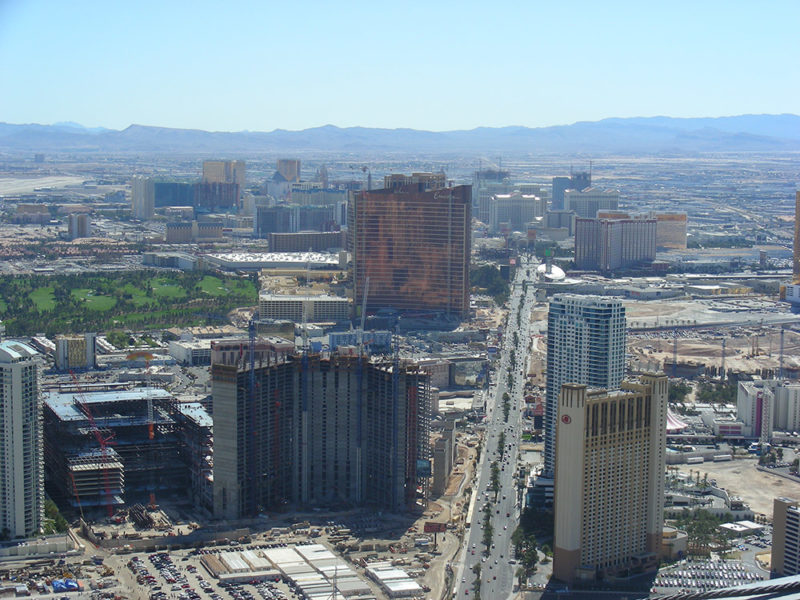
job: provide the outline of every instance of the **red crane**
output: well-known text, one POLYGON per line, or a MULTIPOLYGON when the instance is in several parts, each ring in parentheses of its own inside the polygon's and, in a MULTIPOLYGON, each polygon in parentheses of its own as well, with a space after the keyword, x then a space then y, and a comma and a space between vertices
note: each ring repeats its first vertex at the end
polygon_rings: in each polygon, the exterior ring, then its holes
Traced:
POLYGON ((106 507, 108 516, 112 517, 114 512, 109 471, 108 467, 109 459, 109 453, 108 448, 115 434, 106 428, 105 432, 100 430, 96 423, 86 400, 79 382, 74 372, 70 371, 71 376, 76 388, 75 403, 88 420, 90 425, 91 430, 101 448, 102 464, 102 469, 106 507))

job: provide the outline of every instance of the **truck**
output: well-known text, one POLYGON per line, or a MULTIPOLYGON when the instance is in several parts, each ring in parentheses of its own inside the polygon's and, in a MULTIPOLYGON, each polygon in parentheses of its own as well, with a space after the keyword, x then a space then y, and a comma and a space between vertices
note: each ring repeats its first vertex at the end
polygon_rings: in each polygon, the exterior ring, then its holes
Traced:
POLYGON ((704 462, 704 458, 701 456, 693 456, 695 457, 691 457, 687 458, 686 463, 689 464, 700 464, 704 462))

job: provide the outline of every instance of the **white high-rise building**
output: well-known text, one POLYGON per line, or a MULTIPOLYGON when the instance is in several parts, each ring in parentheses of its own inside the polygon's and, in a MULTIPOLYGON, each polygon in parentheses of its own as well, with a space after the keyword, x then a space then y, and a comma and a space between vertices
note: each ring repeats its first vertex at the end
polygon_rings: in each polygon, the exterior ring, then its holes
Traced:
POLYGON ((565 383, 558 402, 557 441, 555 476, 555 511, 553 576, 562 581, 605 579, 621 572, 654 570, 658 565, 663 527, 664 481, 668 395, 668 379, 662 374, 641 375, 638 382, 624 381, 620 391, 590 390, 584 385, 565 383))
POLYGON ((800 383, 778 379, 764 380, 756 377, 753 381, 742 381, 738 383, 737 398, 737 418, 744 423, 743 433, 747 436, 758 437, 763 442, 769 442, 775 431, 792 432, 800 431, 800 383))
POLYGON ((44 480, 42 426, 42 404, 40 399, 38 378, 39 368, 38 353, 27 345, 11 341, 2 341, 0 345, 0 531, 11 538, 27 537, 37 534, 44 518, 44 480))
POLYGON ((620 300, 610 298, 561 294, 553 297, 549 304, 547 346, 547 372, 545 418, 545 461, 544 476, 552 478, 555 465, 556 431, 557 398, 564 383, 582 384, 609 390, 617 390, 623 377, 625 368, 626 330, 625 308, 620 300))
POLYGON ((142 176, 134 176, 131 181, 132 199, 132 211, 134 219, 147 220, 152 218, 154 214, 155 200, 155 190, 153 180, 150 178, 142 176))

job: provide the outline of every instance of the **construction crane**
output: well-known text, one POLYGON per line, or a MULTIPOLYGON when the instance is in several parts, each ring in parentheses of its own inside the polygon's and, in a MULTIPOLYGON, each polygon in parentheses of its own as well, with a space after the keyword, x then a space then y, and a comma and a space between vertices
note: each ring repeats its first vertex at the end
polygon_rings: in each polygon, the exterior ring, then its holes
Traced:
POLYGON ((79 382, 74 372, 69 371, 76 388, 76 392, 74 398, 75 403, 79 409, 86 417, 89 422, 91 431, 95 437, 101 449, 102 463, 102 472, 105 496, 105 502, 108 516, 113 517, 113 508, 111 487, 108 469, 109 458, 108 449, 115 434, 106 428, 107 436, 97 425, 86 400, 79 382))

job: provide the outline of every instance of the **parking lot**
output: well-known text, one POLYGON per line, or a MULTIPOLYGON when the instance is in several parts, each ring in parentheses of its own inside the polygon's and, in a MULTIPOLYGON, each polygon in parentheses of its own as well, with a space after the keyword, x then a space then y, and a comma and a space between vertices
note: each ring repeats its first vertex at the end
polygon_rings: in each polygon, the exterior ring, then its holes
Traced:
MULTIPOLYGON (((211 577, 200 564, 200 557, 214 551, 210 550, 190 550, 192 551, 162 552, 150 554, 138 554, 115 557, 115 559, 128 558, 124 568, 130 571, 138 585, 137 596, 143 600, 256 600, 260 598, 264 600, 290 600, 298 598, 289 584, 276 577, 271 581, 240 583, 221 582, 211 577)), ((264 548, 281 544, 265 544, 264 548)), ((251 550, 258 547, 251 544, 251 550)))
POLYGON ((740 561, 706 560, 689 560, 684 561, 670 569, 661 569, 653 585, 652 592, 667 593, 703 591, 731 587, 766 579, 766 575, 753 566, 740 561))

